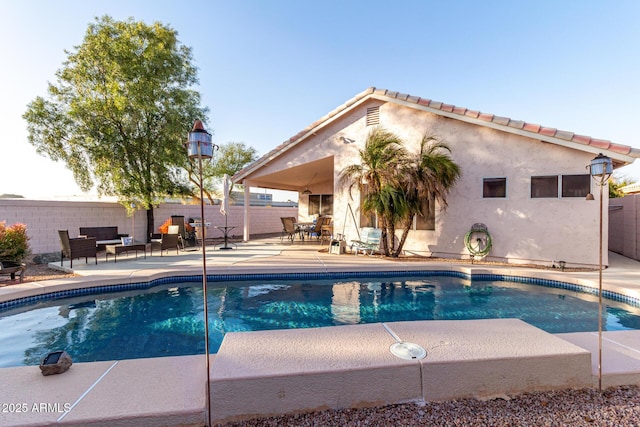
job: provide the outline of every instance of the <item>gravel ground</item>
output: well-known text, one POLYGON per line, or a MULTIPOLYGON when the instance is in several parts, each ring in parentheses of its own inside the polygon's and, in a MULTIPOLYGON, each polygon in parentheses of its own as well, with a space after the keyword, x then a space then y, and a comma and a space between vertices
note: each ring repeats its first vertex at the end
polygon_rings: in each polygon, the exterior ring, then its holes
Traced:
MULTIPOLYGON (((76 274, 72 274, 50 268, 45 264, 28 264, 23 279, 23 283, 48 280, 53 279, 57 279, 77 276, 76 274)), ((19 278, 12 282, 9 276, 0 276, 0 287, 19 283, 19 278)))
POLYGON ((640 426, 640 386, 624 386, 607 389, 601 394, 597 389, 588 389, 527 393, 510 398, 483 401, 468 399, 435 403, 395 405, 375 408, 335 410, 253 420, 240 423, 223 424, 227 427, 236 426, 276 427, 289 426, 430 426, 498 426, 512 427, 539 426, 616 426, 640 426))

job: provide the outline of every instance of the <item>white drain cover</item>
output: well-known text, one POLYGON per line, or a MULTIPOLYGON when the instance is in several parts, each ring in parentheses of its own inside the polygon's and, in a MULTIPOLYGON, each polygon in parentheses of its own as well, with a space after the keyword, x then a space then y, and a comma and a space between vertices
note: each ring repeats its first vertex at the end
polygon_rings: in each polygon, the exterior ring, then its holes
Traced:
POLYGON ((426 357, 427 351, 417 344, 409 342, 397 342, 390 346, 390 350, 392 354, 400 358, 408 360, 420 360, 426 357))

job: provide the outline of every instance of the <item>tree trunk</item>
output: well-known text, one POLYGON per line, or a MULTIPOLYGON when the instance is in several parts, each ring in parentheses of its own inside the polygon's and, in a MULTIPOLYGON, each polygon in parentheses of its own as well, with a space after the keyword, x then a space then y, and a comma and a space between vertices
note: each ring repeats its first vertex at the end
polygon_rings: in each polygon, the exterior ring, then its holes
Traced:
POLYGON ((397 248, 393 255, 395 257, 399 257, 399 256, 402 251, 412 224, 413 223, 414 215, 411 215, 407 220, 404 226, 403 230, 402 235, 397 248))
POLYGON ((395 250, 395 223, 392 218, 388 221, 389 227, 389 231, 388 235, 389 241, 389 255, 394 256, 395 250))
POLYGON ((380 221, 381 223, 380 227, 382 231, 381 234, 381 238, 383 245, 383 249, 385 256, 389 256, 390 252, 389 251, 389 247, 387 238, 388 230, 385 217, 384 216, 384 215, 380 217, 380 221))
POLYGON ((153 207, 151 206, 146 210, 147 218, 147 226, 146 241, 148 244, 151 240, 151 236, 154 232, 154 216, 153 207))

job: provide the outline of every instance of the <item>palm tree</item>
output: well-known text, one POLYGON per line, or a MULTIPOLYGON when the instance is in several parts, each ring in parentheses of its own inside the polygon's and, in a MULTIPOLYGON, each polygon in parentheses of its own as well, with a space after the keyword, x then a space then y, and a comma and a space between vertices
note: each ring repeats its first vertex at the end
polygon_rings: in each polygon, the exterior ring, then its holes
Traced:
POLYGON ((408 154, 404 147, 401 138, 382 128, 375 128, 369 134, 366 140, 364 149, 359 150, 360 158, 360 164, 349 165, 341 171, 338 183, 340 187, 348 187, 350 196, 356 186, 361 196, 361 205, 362 213, 366 215, 374 213, 378 215, 382 232, 383 250, 388 257, 393 244, 394 216, 400 207, 398 205, 397 180, 399 171, 405 168, 405 164, 408 158, 408 154), (388 230, 391 225, 391 232, 388 230), (391 241, 387 241, 389 236, 391 241))
MULTIPOLYGON (((450 148, 433 136, 424 135, 421 141, 419 151, 411 161, 406 164, 406 168, 403 172, 403 180, 399 181, 403 189, 406 199, 407 211, 404 217, 403 232, 398 246, 391 256, 397 257, 401 253, 415 216, 423 214, 425 203, 432 203, 438 201, 443 211, 448 207, 447 196, 461 175, 461 168, 449 157, 450 148)), ((434 209, 433 205, 425 207, 429 209, 434 209)))
POLYGON ((446 197, 455 184, 461 173, 459 166, 449 157, 450 148, 435 137, 426 135, 422 138, 418 153, 412 156, 406 151, 402 140, 392 133, 381 128, 376 128, 368 135, 364 149, 360 150, 360 163, 345 167, 340 174, 338 185, 342 187, 348 187, 350 196, 356 186, 360 192, 362 213, 366 215, 373 213, 377 215, 382 233, 383 250, 386 256, 398 257, 402 250, 416 215, 422 215, 426 203, 431 203, 427 208, 434 209, 433 202, 438 201, 443 211, 447 206, 446 197), (395 237, 397 224, 401 224, 402 234, 397 246, 395 237))

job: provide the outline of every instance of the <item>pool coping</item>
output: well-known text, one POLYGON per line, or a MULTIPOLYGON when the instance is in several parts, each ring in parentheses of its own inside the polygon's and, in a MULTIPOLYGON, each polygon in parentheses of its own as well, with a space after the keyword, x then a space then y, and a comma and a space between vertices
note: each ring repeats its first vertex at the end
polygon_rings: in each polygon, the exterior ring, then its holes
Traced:
MULTIPOLYGON (((112 425, 115 420, 121 425, 138 425, 142 422, 160 422, 167 425, 203 425, 206 414, 204 403, 204 355, 169 358, 123 360, 107 374, 112 377, 112 385, 101 390, 95 388, 88 392, 91 398, 83 402, 87 405, 83 413, 74 408, 76 419, 68 415, 59 425, 112 425), (168 411, 163 399, 173 398, 177 386, 193 403, 184 403, 184 409, 168 411), (149 377, 159 381, 150 388, 143 388, 149 377), (156 393, 159 397, 157 406, 146 407, 156 393), (122 392, 130 388, 139 392, 133 395, 122 392), (184 375, 185 369, 192 374, 184 375)), ((207 269, 208 276, 232 274, 261 274, 282 271, 298 274, 339 273, 353 272, 353 268, 374 272, 388 271, 400 275, 408 271, 450 271, 476 278, 487 274, 503 277, 523 277, 562 282, 598 290, 597 272, 578 273, 504 266, 492 267, 429 262, 425 264, 392 262, 366 257, 333 257, 313 252, 301 255, 269 256, 244 260, 236 259, 222 265, 219 261, 207 269)), ((0 301, 33 296, 43 292, 73 290, 85 287, 145 282, 177 275, 201 276, 202 270, 197 261, 185 264, 182 257, 164 257, 162 269, 149 267, 148 263, 125 260, 118 262, 118 271, 92 271, 89 264, 87 271, 79 271, 83 277, 43 282, 30 282, 0 288, 0 301)), ((66 374, 42 378, 37 367, 2 368, 2 372, 7 375, 9 387, 0 392, 1 402, 26 400, 35 403, 37 399, 49 399, 77 385, 72 373, 92 372, 97 378, 106 371, 105 362, 76 363, 66 374), (70 388, 59 387, 64 383, 69 383, 70 388)), ((604 332, 603 386, 607 387, 615 385, 640 384, 640 331, 604 332)), ((639 286, 628 282, 628 277, 637 277, 638 271, 623 272, 620 280, 611 273, 620 271, 612 268, 604 272, 603 290, 640 300, 639 286)), ((591 333, 557 334, 561 339, 587 350, 591 355, 591 385, 597 385, 597 334, 591 333)), ((9 425, 48 425, 61 415, 43 412, 38 414, 30 413, 28 417, 14 416, 9 425)), ((210 355, 212 368, 216 365, 216 355, 210 355)))

